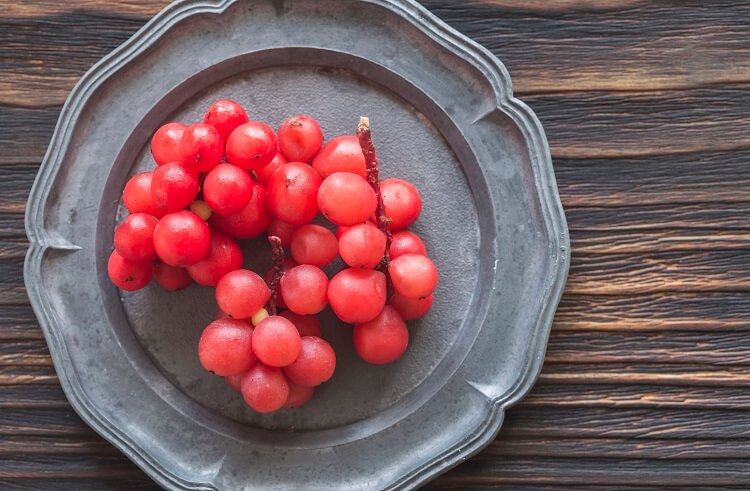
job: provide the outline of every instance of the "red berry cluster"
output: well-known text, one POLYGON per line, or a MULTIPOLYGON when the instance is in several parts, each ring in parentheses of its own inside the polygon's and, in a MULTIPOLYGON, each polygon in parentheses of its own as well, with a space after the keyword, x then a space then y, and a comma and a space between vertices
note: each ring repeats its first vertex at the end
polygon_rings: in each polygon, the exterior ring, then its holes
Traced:
POLYGON ((111 280, 121 289, 131 291, 146 287, 153 277, 164 288, 171 291, 188 287, 192 282, 215 288, 219 317, 205 328, 199 341, 198 356, 204 368, 225 378, 254 410, 264 413, 305 404, 313 395, 314 388, 330 379, 337 363, 333 348, 322 337, 318 315, 328 304, 343 322, 354 324, 354 348, 363 361, 382 365, 399 359, 407 349, 409 335, 405 322, 423 316, 431 307, 438 274, 419 236, 405 229, 419 217, 422 204, 417 188, 407 181, 392 178, 380 182, 378 164, 366 117, 354 136, 338 136, 324 145, 320 124, 307 116, 295 116, 283 122, 277 133, 264 123, 250 121, 239 103, 223 99, 211 105, 202 122, 187 127, 177 122, 164 125, 152 136, 151 149, 157 168, 130 178, 123 191, 123 201, 130 214, 116 229, 108 269, 111 280), (243 267, 243 253, 237 240, 268 234, 275 262, 265 279, 243 267), (322 268, 339 256, 349 267, 328 278, 322 268), (335 234, 325 227, 310 223, 320 213, 338 227, 335 234), (284 258, 286 247, 292 258, 284 258))

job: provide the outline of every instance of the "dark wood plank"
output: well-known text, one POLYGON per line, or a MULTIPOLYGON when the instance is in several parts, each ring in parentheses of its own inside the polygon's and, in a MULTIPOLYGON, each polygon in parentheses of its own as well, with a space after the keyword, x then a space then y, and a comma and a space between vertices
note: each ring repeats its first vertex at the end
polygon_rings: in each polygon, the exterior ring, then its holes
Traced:
POLYGON ((490 490, 497 491, 683 491, 687 490, 692 491, 747 491, 747 486, 705 485, 683 485, 678 487, 659 485, 655 486, 630 484, 631 485, 605 485, 599 484, 595 485, 558 483, 552 484, 531 484, 516 482, 510 484, 495 482, 487 484, 468 482, 463 483, 460 479, 456 480, 443 478, 438 479, 426 485, 423 489, 427 491, 437 490, 484 491, 490 490))
POLYGON ((733 367, 724 367, 712 365, 668 364, 631 364, 598 362, 600 363, 579 363, 573 364, 551 363, 545 364, 538 380, 543 383, 554 384, 601 384, 605 385, 624 384, 679 385, 687 387, 693 386, 722 387, 734 386, 741 387, 750 387, 750 367, 745 366, 733 367))
POLYGON ((9 491, 36 491, 53 489, 59 491, 128 491, 132 490, 141 491, 158 491, 162 489, 144 474, 140 476, 122 479, 122 477, 112 478, 107 477, 79 479, 61 478, 36 478, 32 476, 24 478, 14 478, 10 480, 0 480, 0 488, 9 491))
POLYGON ((5 305, 0 310, 0 341, 10 340, 29 339, 39 340, 43 339, 43 335, 33 311, 29 305, 5 305))

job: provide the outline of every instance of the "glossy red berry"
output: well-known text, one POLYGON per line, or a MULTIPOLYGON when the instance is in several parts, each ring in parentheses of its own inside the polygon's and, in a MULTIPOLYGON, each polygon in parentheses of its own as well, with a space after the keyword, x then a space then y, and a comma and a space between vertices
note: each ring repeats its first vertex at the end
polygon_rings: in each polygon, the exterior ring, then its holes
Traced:
POLYGON ((360 268, 373 269, 382 261, 385 254, 386 243, 387 239, 383 232, 370 222, 366 222, 348 228, 342 234, 339 241, 339 252, 343 261, 350 266, 356 268, 360 268))
POLYGON ((292 236, 297 227, 297 226, 275 218, 270 218, 267 228, 268 236, 275 236, 279 238, 283 247, 288 249, 290 246, 292 236))
POLYGON ((405 254, 391 261, 388 269, 395 291, 408 298, 423 298, 429 296, 434 290, 437 284, 438 278, 438 272, 433 262, 425 256, 420 254, 405 254))
POLYGON ((256 172, 258 182, 264 186, 266 185, 268 180, 273 173, 280 167, 288 163, 287 159, 279 151, 271 162, 256 172))
POLYGON ((214 127, 220 135, 223 142, 227 141, 229 136, 234 129, 243 124, 249 121, 246 111, 239 103, 231 100, 220 100, 213 103, 206 113, 203 122, 214 127))
POLYGON ((279 149, 289 161, 304 162, 310 162, 317 155, 321 148, 323 140, 323 134, 318 122, 307 116, 298 115, 287 119, 280 127, 278 133, 278 143, 279 149))
POLYGON ((407 349, 409 340, 409 334, 405 323, 395 308, 386 305, 380 314, 374 319, 368 322, 355 325, 353 337, 355 350, 362 359, 369 363, 379 365, 391 363, 399 359, 407 349))
POLYGON ((426 248, 423 242, 417 234, 406 230, 403 230, 392 233, 392 242, 389 251, 390 258, 391 260, 405 254, 417 254, 426 255, 426 248))
POLYGON ((242 380, 247 373, 248 372, 243 372, 236 375, 228 376, 224 377, 228 385, 233 391, 237 392, 241 392, 241 384, 242 380))
POLYGON ((358 323, 367 322, 375 318, 381 312, 386 301, 386 279, 384 274, 378 271, 349 268, 338 272, 330 281, 328 291, 328 301, 335 313, 345 323, 358 323))
POLYGON ((258 122, 248 122, 237 127, 229 136, 226 146, 226 157, 229 162, 243 169, 251 171, 258 171, 271 162, 277 153, 277 143, 275 134, 269 126, 258 122))
POLYGON ((262 363, 258 362, 249 370, 242 380, 241 385, 241 390, 244 400, 251 408, 260 413, 267 413, 275 411, 283 407, 288 399, 290 391, 289 385, 280 368, 268 366, 262 363))
POLYGON ((167 212, 173 212, 186 208, 191 205, 195 199, 199 191, 200 186, 197 174, 193 171, 188 169, 180 163, 176 162, 170 162, 159 167, 153 172, 151 191, 155 202, 161 209, 167 212))
POLYGON ((220 309, 232 317, 238 319, 248 319, 259 310, 265 306, 271 296, 271 292, 264 280, 253 271, 240 269, 226 274, 218 283, 215 291, 217 303, 220 309))
POLYGON ((264 188, 254 183, 251 198, 247 205, 240 212, 229 215, 223 215, 213 214, 209 221, 211 225, 228 234, 236 238, 243 239, 253 238, 258 236, 265 232, 268 227, 271 220, 267 202, 267 194, 264 188))
POLYGON ((166 213, 157 205, 151 190, 153 176, 153 172, 145 172, 136 175, 129 179, 124 188, 123 193, 123 203, 130 213, 144 213, 152 215, 158 218, 162 217, 166 213))
POLYGON ((315 336, 322 337, 321 323, 319 319, 316 315, 303 315, 297 314, 290 310, 286 310, 278 314, 282 317, 286 318, 294 324, 298 331, 301 337, 308 336, 315 336))
POLYGON ((374 214, 377 204, 377 199, 374 191, 368 182, 360 176, 352 173, 344 172, 336 172, 327 177, 320 186, 317 195, 317 204, 324 216, 337 225, 350 226, 367 221, 374 214))
POLYGON ((328 264, 336 258, 338 251, 338 242, 334 234, 324 227, 313 224, 307 224, 301 226, 295 230, 291 237, 290 246, 291 255, 298 264, 307 264, 315 266, 322 267, 328 264))
POLYGON ((269 366, 282 367, 289 365, 296 360, 300 353, 301 345, 301 339, 297 328, 286 318, 279 316, 269 316, 256 326, 253 338, 253 350, 259 360, 269 366))
POLYGON ((116 229, 114 236, 114 246, 118 253, 124 258, 133 261, 153 261, 156 257, 156 251, 154 246, 153 237, 154 230, 159 220, 151 215, 140 213, 130 214, 116 229))
POLYGON ((289 382, 289 393, 288 398, 284 406, 286 408, 296 408, 301 407, 307 403, 314 395, 314 388, 300 386, 289 382))
POLYGON ((197 123, 190 126, 186 129, 180 145, 180 149, 182 154, 183 164, 188 168, 196 172, 208 172, 221 162, 224 152, 224 143, 220 134, 213 126, 203 123, 197 123))
POLYGON ((314 159, 312 165, 315 170, 319 173, 323 180, 335 172, 348 172, 356 174, 366 179, 366 163, 357 137, 348 135, 334 138, 325 145, 314 159))
POLYGON ((200 337, 198 349, 199 360, 205 369, 220 376, 228 376, 237 375, 247 371, 254 363, 256 358, 252 350, 253 328, 243 321, 234 319, 220 319, 214 321, 207 326, 200 337))
POLYGON ((333 376, 336 365, 336 358, 334 350, 329 343, 319 337, 313 336, 306 336, 301 339, 301 348, 297 358, 290 364, 284 367, 283 371, 289 381, 295 384, 308 387, 315 387, 327 381, 333 376))
POLYGON ((210 251, 210 230, 205 221, 191 211, 178 211, 164 216, 155 227, 154 234, 154 244, 158 257, 167 264, 174 266, 183 267, 198 263, 207 257, 210 251))
POLYGON ((327 303, 327 297, 328 279, 326 275, 320 268, 309 265, 300 265, 292 268, 283 275, 280 282, 280 290, 286 307, 296 313, 302 315, 316 314, 322 311, 327 303))
POLYGON ((221 279, 227 274, 241 268, 243 263, 243 254, 239 244, 227 235, 216 231, 212 231, 211 236, 211 248, 207 258, 193 265, 186 267, 191 278, 197 283, 204 286, 216 286, 221 279))
POLYGON ((316 171, 306 164, 296 162, 292 162, 281 167, 272 174, 267 184, 270 212, 276 218, 284 221, 293 225, 300 225, 310 222, 318 212, 318 203, 317 198, 318 190, 321 185, 321 180, 316 171))
POLYGON ((134 291, 143 288, 149 284, 152 278, 153 272, 153 266, 148 262, 139 262, 127 260, 118 254, 117 251, 113 251, 108 262, 108 274, 112 282, 119 288, 126 291, 134 291))
POLYGON ((163 165, 170 162, 178 161, 182 162, 181 143, 186 127, 186 126, 180 123, 175 122, 168 123, 160 127, 154 134, 151 141, 151 153, 157 165, 163 165))
POLYGON ((188 287, 193 283, 192 279, 184 268, 171 266, 161 262, 159 262, 154 267, 154 278, 161 287, 169 291, 174 291, 184 289, 188 287))
POLYGON ((203 198, 214 213, 221 215, 230 215, 241 212, 251 200, 255 186, 253 180, 247 171, 231 164, 219 164, 207 174, 203 184, 203 198))
POLYGON ((397 292, 391 297, 390 303, 398 312, 405 321, 414 320, 423 317, 431 308, 433 303, 434 297, 432 294, 423 298, 407 298, 397 292))
POLYGON ((380 183, 381 194, 383 198, 385 214, 391 221, 389 225, 390 230, 395 231, 403 229, 412 224, 418 217, 421 211, 422 205, 421 198, 417 189, 414 185, 402 179, 391 178, 385 180, 380 183))

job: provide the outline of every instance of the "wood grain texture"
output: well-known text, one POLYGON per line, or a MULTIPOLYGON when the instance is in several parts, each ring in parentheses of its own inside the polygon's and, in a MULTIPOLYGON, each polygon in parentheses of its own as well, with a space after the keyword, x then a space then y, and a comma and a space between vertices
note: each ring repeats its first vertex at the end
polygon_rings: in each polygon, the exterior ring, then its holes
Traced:
MULTIPOLYGON (((509 411, 500 436, 486 450, 425 487, 433 490, 594 491, 709 491, 750 489, 750 463, 750 255, 750 120, 746 114, 750 103, 750 1, 679 2, 562 0, 516 2, 509 0, 424 0, 424 4, 451 25, 482 43, 501 58, 513 76, 514 89, 540 116, 550 142, 559 189, 570 227, 572 260, 569 283, 557 313, 542 374, 529 396, 509 411)), ((0 12, 0 273, 0 489, 23 491, 45 489, 78 490, 158 489, 139 469, 85 425, 66 401, 23 286, 22 267, 26 246, 23 218, 26 200, 65 98, 79 77, 95 62, 127 39, 167 2, 160 0, 70 1, 28 0, 6 4, 0 12)))

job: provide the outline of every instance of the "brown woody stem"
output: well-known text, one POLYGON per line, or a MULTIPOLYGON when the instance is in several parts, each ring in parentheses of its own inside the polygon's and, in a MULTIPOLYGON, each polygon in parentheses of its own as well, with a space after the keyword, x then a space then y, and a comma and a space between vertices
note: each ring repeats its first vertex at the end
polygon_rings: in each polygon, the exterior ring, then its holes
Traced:
POLYGON ((271 296, 267 304, 266 308, 270 315, 276 315, 277 311, 276 306, 276 301, 278 297, 278 292, 280 280, 282 276, 282 271, 284 260, 284 250, 280 238, 275 236, 269 236, 268 240, 271 246, 272 254, 272 266, 270 279, 268 285, 271 291, 271 296))
POLYGON ((378 227, 385 235, 387 240, 386 247, 383 259, 378 267, 379 270, 385 274, 390 288, 390 278, 388 274, 388 266, 390 261, 389 252, 393 238, 389 227, 390 219, 385 215, 384 203, 380 188, 379 163, 377 155, 372 138, 369 118, 365 117, 361 117, 357 129, 356 134, 365 159, 367 180, 372 187, 376 194, 377 200, 377 205, 375 213, 378 227))

